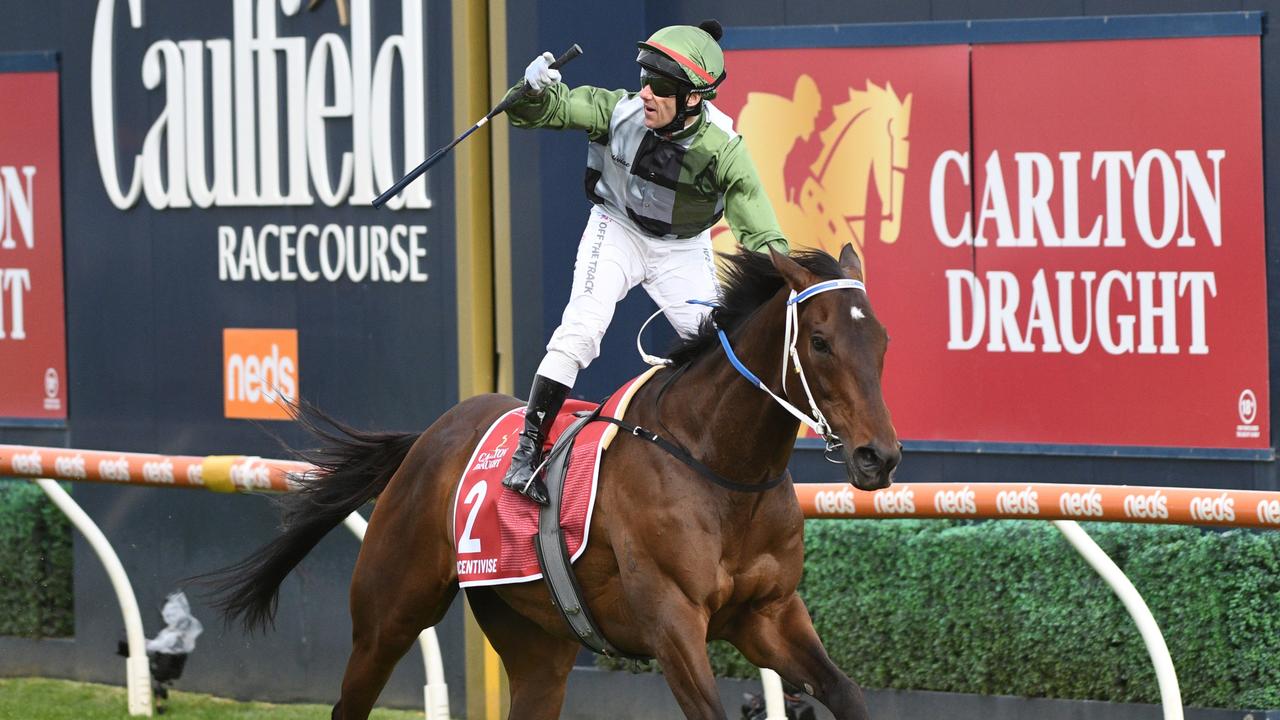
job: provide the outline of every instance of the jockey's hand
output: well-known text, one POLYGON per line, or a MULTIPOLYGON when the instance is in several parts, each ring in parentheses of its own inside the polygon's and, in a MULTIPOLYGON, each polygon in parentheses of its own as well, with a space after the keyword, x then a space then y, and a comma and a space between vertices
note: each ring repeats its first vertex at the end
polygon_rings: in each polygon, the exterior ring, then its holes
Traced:
POLYGON ((530 90, 535 94, 539 94, 546 88, 561 81, 561 71, 549 67, 557 58, 550 52, 545 52, 533 60, 527 67, 525 73, 525 80, 530 90))

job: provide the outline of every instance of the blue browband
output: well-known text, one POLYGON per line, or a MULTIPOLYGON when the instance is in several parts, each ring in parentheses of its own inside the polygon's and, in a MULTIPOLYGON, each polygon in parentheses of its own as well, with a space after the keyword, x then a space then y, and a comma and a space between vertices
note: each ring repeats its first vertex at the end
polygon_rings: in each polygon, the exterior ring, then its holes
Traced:
POLYGON ((788 305, 797 304, 805 300, 814 295, 830 290, 846 288, 862 290, 865 294, 866 290, 865 285, 861 280, 849 279, 838 279, 821 282, 807 288, 788 300, 788 305))

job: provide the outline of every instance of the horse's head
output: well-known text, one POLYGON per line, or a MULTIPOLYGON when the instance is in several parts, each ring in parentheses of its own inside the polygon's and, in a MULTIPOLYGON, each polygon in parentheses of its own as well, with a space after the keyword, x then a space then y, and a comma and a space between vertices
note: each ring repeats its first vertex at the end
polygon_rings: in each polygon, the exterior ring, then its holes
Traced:
MULTIPOLYGON (((865 291, 846 288, 813 295, 801 304, 797 315, 798 327, 796 349, 815 403, 843 445, 843 462, 851 482, 861 490, 875 490, 889 485, 901 457, 901 447, 881 390, 884 356, 888 343, 888 335, 872 310, 865 291)), ((772 253, 772 261, 791 289, 799 293, 825 280, 784 255, 772 253)), ((851 245, 845 244, 838 261, 847 278, 862 280, 861 262, 851 245)), ((792 398, 804 391, 799 378, 787 377, 787 391, 792 398)))

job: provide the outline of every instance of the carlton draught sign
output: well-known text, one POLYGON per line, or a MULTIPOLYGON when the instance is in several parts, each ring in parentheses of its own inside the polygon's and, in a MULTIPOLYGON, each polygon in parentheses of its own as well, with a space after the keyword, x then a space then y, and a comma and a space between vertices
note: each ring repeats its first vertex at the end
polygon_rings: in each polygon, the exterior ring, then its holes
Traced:
POLYGON ((65 373, 65 338, 62 265, 61 193, 58 131, 59 125, 58 74, 51 72, 0 72, 0 159, 0 418, 59 421, 67 417, 65 373))
POLYGON ((923 440, 1258 449, 1269 446, 1267 331, 1261 157, 1259 42, 1255 36, 1202 38, 876 48, 744 50, 728 54, 734 77, 716 103, 736 118, 790 240, 831 251, 850 241, 863 255, 870 294, 892 338, 886 362, 886 393, 902 437, 923 440))

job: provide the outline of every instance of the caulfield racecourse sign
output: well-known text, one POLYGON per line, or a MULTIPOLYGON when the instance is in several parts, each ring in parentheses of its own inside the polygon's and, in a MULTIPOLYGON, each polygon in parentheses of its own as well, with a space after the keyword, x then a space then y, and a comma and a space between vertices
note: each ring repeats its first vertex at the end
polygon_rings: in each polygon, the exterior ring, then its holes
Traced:
MULTIPOLYGON (((126 0, 128 24, 117 18, 115 0, 100 0, 95 17, 91 53, 92 120, 97 162, 104 190, 117 209, 131 210, 143 199, 155 211, 189 208, 368 206, 379 192, 424 157, 426 136, 424 0, 401 0, 398 32, 375 42, 370 1, 353 1, 349 37, 329 32, 314 40, 281 32, 302 10, 302 0, 233 0, 229 36, 154 40, 141 56, 139 72, 116 72, 130 65, 115 53, 119 34, 143 30, 146 19, 142 0, 126 0), (144 90, 163 93, 163 107, 152 119, 139 147, 125 147, 117 124, 118 90, 139 78, 144 90), (401 108, 402 145, 392 145, 395 106, 401 108), (329 149, 336 142, 345 149, 336 156, 329 149)), ((330 281, 425 282, 425 225, 299 225, 267 224, 217 227, 218 275, 222 281, 330 281)), ((426 181, 419 181, 386 204, 391 210, 431 208, 426 181)))

